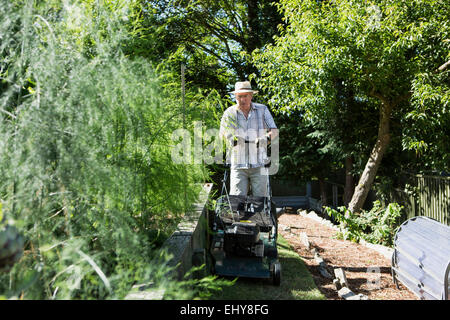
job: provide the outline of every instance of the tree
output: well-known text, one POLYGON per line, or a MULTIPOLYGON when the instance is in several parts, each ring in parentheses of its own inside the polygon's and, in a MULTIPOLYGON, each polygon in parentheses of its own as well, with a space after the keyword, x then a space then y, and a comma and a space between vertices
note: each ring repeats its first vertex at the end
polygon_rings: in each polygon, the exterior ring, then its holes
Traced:
MULTIPOLYGON (((360 212, 391 139, 391 118, 396 115, 411 119, 420 110, 420 106, 412 100, 420 91, 416 84, 424 74, 429 75, 448 60, 450 49, 448 19, 448 9, 443 1, 427 1, 423 0, 409 1, 392 0, 356 2, 347 0, 325 1, 312 1, 284 0, 279 4, 288 25, 276 40, 274 45, 270 45, 254 56, 261 71, 260 82, 272 97, 271 103, 281 109, 297 108, 304 110, 310 117, 325 118, 334 110, 339 92, 336 88, 336 81, 342 81, 342 86, 354 90, 354 100, 364 101, 371 110, 376 110, 378 114, 378 130, 375 141, 364 169, 356 186, 349 207, 352 212, 360 212)), ((437 102, 435 110, 444 115, 442 105, 437 102)), ((436 122, 425 126, 432 127, 436 122)))
POLYGON ((187 67, 186 80, 193 85, 207 89, 216 89, 225 94, 230 83, 234 83, 236 79, 247 79, 250 74, 257 72, 249 58, 252 51, 271 41, 273 36, 278 31, 276 27, 281 21, 281 17, 271 0, 242 0, 238 1, 224 0, 217 1, 205 0, 163 0, 159 1, 141 1, 142 10, 144 18, 144 29, 132 45, 141 48, 138 53, 155 61, 167 64, 173 63, 177 69, 181 61, 185 62, 187 67))
POLYGON ((325 182, 330 169, 333 165, 333 158, 332 149, 328 143, 324 140, 322 134, 317 130, 317 126, 302 115, 298 110, 288 115, 278 114, 275 119, 280 131, 280 144, 279 148, 280 164, 278 175, 295 179, 306 182, 316 178, 319 182, 320 196, 323 205, 327 204, 327 196, 325 182))

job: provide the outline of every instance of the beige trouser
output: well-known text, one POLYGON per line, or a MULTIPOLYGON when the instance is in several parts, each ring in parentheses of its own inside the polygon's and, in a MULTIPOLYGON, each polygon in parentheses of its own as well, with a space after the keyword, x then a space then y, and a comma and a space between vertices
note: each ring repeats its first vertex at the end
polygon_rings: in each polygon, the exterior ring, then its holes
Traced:
POLYGON ((262 196, 267 197, 268 170, 264 167, 257 167, 259 168, 241 169, 231 169, 230 178, 230 195, 247 195, 249 187, 249 181, 251 185, 252 195, 257 196, 262 196))

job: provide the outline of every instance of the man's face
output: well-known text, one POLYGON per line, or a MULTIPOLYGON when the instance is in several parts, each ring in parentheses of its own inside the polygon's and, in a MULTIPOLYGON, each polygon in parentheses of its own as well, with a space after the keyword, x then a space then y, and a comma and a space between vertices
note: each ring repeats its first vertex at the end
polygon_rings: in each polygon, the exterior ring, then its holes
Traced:
POLYGON ((249 92, 250 93, 236 93, 235 95, 237 103, 239 107, 240 108, 245 110, 246 109, 250 108, 250 106, 252 99, 253 93, 249 92))

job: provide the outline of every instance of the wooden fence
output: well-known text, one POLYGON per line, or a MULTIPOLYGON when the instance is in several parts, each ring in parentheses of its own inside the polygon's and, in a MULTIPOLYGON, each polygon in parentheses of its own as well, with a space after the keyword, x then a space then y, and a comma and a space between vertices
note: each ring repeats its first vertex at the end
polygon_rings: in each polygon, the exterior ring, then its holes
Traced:
MULTIPOLYGON (((404 215, 401 219, 402 222, 415 216, 424 216, 432 218, 446 225, 450 225, 450 177, 446 177, 426 175, 416 175, 407 173, 403 173, 399 179, 401 187, 393 189, 388 197, 388 202, 397 202, 404 207, 404 215)), ((284 181, 274 186, 274 195, 278 189, 279 195, 289 195, 286 190, 291 190, 293 195, 306 195, 311 198, 310 203, 310 207, 317 211, 321 212, 320 192, 318 182, 313 180, 304 186, 293 188, 294 182, 288 183, 284 181), (309 191, 307 189, 309 183, 309 191)), ((327 205, 333 207, 343 206, 344 185, 336 182, 326 181, 327 205)), ((374 192, 370 192, 365 204, 364 209, 369 210, 373 201, 378 199, 374 192)))
MULTIPOLYGON (((442 223, 450 226, 450 177, 435 176, 427 175, 419 175, 404 173, 400 179, 402 188, 394 188, 388 198, 389 202, 397 202, 404 207, 404 215, 401 220, 404 221, 415 216, 425 216, 436 220, 442 223)), ((343 201, 344 185, 327 181, 327 202, 329 206, 335 207, 343 205, 343 201)), ((377 199, 376 194, 370 193, 366 202, 365 209, 369 209, 373 200, 377 199)))
POLYGON ((446 177, 425 175, 419 175, 405 174, 404 188, 400 189, 396 188, 392 192, 390 196, 390 201, 399 203, 405 207, 406 219, 416 216, 425 216, 436 220, 446 225, 450 225, 450 177, 446 177))

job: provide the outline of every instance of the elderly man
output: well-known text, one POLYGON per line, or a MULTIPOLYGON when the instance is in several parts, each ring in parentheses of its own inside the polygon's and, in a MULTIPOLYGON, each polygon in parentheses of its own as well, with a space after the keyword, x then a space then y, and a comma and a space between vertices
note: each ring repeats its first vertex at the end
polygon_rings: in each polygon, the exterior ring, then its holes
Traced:
POLYGON ((231 150, 228 154, 227 161, 231 164, 230 181, 230 195, 247 195, 250 185, 253 196, 268 196, 267 192, 268 186, 268 171, 267 166, 270 162, 267 153, 267 145, 273 132, 270 130, 277 128, 273 119, 268 109, 265 105, 252 102, 253 95, 259 92, 252 89, 249 81, 235 83, 235 91, 229 93, 235 94, 236 104, 228 108, 224 113, 221 120, 220 133, 228 142, 231 150))

